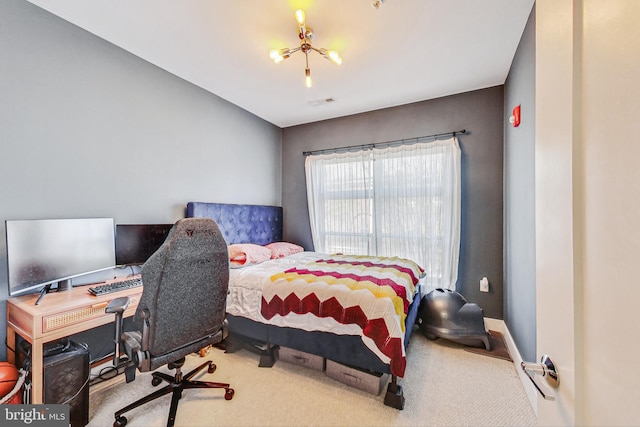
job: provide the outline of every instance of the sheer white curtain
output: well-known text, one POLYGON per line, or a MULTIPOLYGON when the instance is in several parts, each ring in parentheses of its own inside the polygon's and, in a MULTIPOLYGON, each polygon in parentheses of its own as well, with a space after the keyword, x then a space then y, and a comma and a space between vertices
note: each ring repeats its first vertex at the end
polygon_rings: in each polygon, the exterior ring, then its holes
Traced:
POLYGON ((305 166, 311 229, 316 252, 359 254, 405 257, 417 261, 427 272, 427 290, 438 287, 454 289, 457 278, 460 236, 460 152, 457 138, 447 139, 343 153, 307 155, 305 166))

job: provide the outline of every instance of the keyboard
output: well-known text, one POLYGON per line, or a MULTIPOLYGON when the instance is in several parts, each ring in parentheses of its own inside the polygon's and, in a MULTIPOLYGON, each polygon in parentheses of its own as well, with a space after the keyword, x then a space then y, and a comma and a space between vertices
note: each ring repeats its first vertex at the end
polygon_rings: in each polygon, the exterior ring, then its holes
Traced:
POLYGON ((111 293, 141 286, 143 285, 141 278, 133 278, 126 280, 110 283, 100 285, 89 288, 89 292, 94 295, 97 296, 111 293))

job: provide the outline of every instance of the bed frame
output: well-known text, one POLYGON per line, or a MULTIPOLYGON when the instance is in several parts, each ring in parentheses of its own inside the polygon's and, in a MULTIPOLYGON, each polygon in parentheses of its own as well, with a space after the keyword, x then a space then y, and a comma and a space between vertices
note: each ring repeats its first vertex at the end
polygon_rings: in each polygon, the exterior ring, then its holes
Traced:
MULTIPOLYGON (((373 352, 364 345, 359 336, 338 335, 327 332, 311 331, 280 327, 256 322, 240 316, 227 315, 231 336, 244 342, 258 342, 261 353, 260 366, 272 366, 275 361, 273 350, 279 345, 316 355, 369 372, 391 374, 390 366, 381 361, 373 352)), ((263 245, 276 241, 282 241, 283 231, 283 212, 281 207, 272 206, 227 204, 200 202, 188 202, 186 212, 186 217, 205 217, 215 219, 228 244, 241 243, 254 243, 263 245)), ((391 380, 388 386, 384 401, 385 405, 400 409, 404 408, 404 398, 403 391, 395 375, 391 375, 391 380)), ((419 309, 420 298, 415 298, 409 309, 405 324, 405 349, 408 344, 419 309)))

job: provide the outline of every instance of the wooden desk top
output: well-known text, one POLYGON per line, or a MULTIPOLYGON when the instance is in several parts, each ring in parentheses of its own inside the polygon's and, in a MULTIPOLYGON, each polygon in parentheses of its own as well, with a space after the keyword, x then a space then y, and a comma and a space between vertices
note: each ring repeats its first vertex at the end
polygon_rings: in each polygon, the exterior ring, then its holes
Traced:
MULTIPOLYGON (((132 288, 99 296, 95 296, 89 293, 89 285, 74 288, 68 291, 49 293, 43 297, 39 305, 34 305, 40 294, 33 294, 7 299, 7 322, 22 336, 29 341, 42 338, 48 341, 77 333, 104 324, 112 322, 115 318, 113 314, 108 314, 103 311, 112 299, 124 296, 130 296, 130 304, 124 315, 125 317, 134 315, 143 287, 132 288)), ((125 279, 121 278, 113 281, 125 279)))

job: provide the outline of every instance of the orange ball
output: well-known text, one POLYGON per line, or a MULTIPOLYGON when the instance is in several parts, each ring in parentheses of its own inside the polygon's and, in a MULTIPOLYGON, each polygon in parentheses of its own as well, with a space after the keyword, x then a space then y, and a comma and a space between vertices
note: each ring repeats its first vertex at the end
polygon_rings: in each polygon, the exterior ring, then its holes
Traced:
POLYGON ((4 397, 12 391, 19 377, 19 373, 16 367, 11 363, 5 361, 0 363, 0 397, 4 397))

